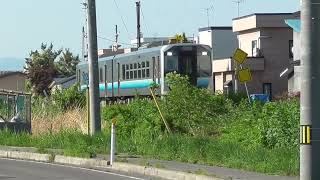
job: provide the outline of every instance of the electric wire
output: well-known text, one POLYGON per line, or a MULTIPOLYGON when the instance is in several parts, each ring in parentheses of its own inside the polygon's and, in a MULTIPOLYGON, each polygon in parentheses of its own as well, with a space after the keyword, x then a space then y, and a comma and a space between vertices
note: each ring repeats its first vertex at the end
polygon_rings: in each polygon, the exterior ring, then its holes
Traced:
POLYGON ((127 33, 129 40, 131 40, 130 34, 127 27, 123 17, 120 9, 116 1, 117 0, 113 0, 115 4, 119 14, 120 14, 121 19, 127 33))
MULTIPOLYGON (((104 40, 112 42, 114 42, 116 41, 108 38, 107 38, 99 36, 97 36, 98 38, 104 40)), ((126 45, 133 46, 133 45, 128 43, 118 42, 118 44, 126 45)))

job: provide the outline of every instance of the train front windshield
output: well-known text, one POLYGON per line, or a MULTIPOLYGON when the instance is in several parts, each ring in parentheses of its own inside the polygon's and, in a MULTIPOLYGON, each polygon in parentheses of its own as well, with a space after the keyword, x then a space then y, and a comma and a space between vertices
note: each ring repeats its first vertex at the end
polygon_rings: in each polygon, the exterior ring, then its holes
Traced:
POLYGON ((183 47, 176 46, 178 47, 174 47, 169 50, 165 52, 165 74, 172 72, 176 72, 180 74, 189 76, 190 80, 190 82, 194 85, 198 85, 199 83, 198 84, 199 79, 203 78, 207 78, 211 76, 211 68, 212 70, 210 51, 202 47, 198 46, 181 46, 183 47))

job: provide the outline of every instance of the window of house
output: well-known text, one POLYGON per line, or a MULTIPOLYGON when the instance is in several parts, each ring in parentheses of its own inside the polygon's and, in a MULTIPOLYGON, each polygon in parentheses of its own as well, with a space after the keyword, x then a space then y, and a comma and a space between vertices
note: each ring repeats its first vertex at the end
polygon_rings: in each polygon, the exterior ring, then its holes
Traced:
POLYGON ((293 58, 294 54, 293 53, 293 40, 289 40, 289 58, 293 58))
POLYGON ((258 53, 257 48, 258 48, 257 44, 257 40, 253 40, 255 41, 252 41, 252 57, 254 57, 258 56, 258 53))

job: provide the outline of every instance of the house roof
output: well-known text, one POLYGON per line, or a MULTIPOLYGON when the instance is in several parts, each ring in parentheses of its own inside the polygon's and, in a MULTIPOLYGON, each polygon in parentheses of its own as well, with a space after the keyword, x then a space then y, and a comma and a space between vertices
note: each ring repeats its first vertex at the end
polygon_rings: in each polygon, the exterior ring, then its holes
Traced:
POLYGON ((20 71, 0 71, 0 78, 2 78, 13 75, 19 74, 24 75, 24 73, 20 71))
POLYGON ((293 13, 255 13, 251 14, 235 18, 232 20, 237 20, 253 16, 270 16, 285 15, 293 15, 293 13))
POLYGON ((300 34, 301 30, 301 20, 299 19, 288 19, 284 21, 286 22, 285 23, 292 28, 295 32, 299 32, 300 34))
POLYGON ((55 78, 53 82, 49 85, 49 88, 51 88, 56 85, 63 84, 73 80, 76 79, 76 75, 74 75, 69 77, 63 78, 55 78))
POLYGON ((211 26, 213 27, 209 27, 199 28, 199 32, 207 31, 212 30, 232 30, 232 27, 230 26, 211 26))

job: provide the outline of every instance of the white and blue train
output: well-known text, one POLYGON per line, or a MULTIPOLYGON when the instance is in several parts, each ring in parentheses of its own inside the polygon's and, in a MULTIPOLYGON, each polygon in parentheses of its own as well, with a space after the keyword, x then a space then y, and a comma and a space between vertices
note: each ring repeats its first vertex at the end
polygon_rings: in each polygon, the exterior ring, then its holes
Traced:
MULTIPOLYGON (((138 94, 144 96, 149 96, 150 94, 149 88, 152 84, 156 83, 160 86, 160 90, 157 95, 165 95, 169 89, 165 82, 166 73, 175 72, 180 74, 189 76, 191 83, 197 87, 208 88, 212 85, 211 76, 212 78, 211 51, 209 46, 197 44, 172 44, 158 47, 143 49, 133 52, 99 59, 99 81, 100 97, 103 98, 113 99, 122 98, 129 98, 138 94)), ((77 79, 81 86, 81 90, 88 87, 88 62, 81 62, 77 67, 77 79)))

